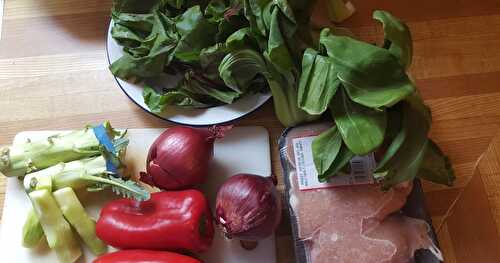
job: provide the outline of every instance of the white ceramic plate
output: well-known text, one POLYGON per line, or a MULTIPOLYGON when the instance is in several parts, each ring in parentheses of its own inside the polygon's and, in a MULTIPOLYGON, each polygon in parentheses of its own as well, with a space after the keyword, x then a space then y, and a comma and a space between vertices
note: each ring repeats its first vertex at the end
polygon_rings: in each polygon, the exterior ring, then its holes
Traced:
MULTIPOLYGON (((144 110, 162 119, 181 124, 198 126, 218 124, 228 122, 242 117, 252 112, 258 108, 271 97, 270 93, 260 93, 246 96, 236 101, 232 104, 219 106, 203 109, 193 109, 169 106, 163 113, 158 114, 152 113, 144 102, 142 94, 144 88, 139 84, 135 84, 115 77, 118 84, 125 94, 140 107, 144 110)), ((111 64, 123 55, 122 47, 111 37, 111 28, 113 23, 112 20, 108 29, 106 49, 109 63, 111 64)), ((173 83, 173 81, 169 82, 169 78, 160 81, 166 86, 173 83)))

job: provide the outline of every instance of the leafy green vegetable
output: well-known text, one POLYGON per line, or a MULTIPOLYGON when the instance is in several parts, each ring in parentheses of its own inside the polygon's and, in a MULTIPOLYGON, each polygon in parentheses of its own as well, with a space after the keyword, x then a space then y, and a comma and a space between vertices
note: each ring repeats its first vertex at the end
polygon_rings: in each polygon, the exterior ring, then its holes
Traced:
POLYGON ((398 58, 402 66, 407 70, 411 64, 412 60, 413 50, 412 41, 408 26, 392 15, 386 11, 376 10, 373 14, 373 18, 379 21, 383 24, 384 32, 384 36, 385 40, 384 47, 388 49, 392 54, 398 58))
POLYGON ((229 53, 224 57, 219 66, 220 77, 222 78, 227 86, 236 91, 242 93, 250 86, 255 78, 259 75, 269 75, 265 61, 259 53, 250 49, 244 49, 229 53))
MULTIPOLYGON (((270 89, 274 97, 276 114, 283 125, 290 126, 317 118, 308 114, 297 106, 297 93, 301 67, 299 58, 303 52, 302 37, 297 35, 297 23, 293 7, 297 7, 301 14, 311 9, 313 2, 294 0, 291 6, 287 0, 231 1, 216 0, 208 1, 153 1, 153 5, 142 5, 136 1, 114 0, 112 37, 124 48, 125 55, 111 65, 110 69, 115 76, 135 81, 143 81, 169 73, 180 75, 182 79, 172 88, 155 89, 145 88, 143 95, 145 104, 155 113, 160 113, 171 105, 200 108, 232 103, 243 96, 270 89)), ((301 22, 309 20, 301 18, 301 22)))
POLYGON ((336 126, 334 126, 315 138, 312 143, 312 151, 316 153, 313 157, 314 162, 316 168, 319 175, 323 175, 332 165, 341 147, 342 143, 342 138, 336 126))
POLYGON ((411 37, 408 27, 398 19, 384 11, 375 11, 373 17, 384 25, 385 42, 382 48, 350 37, 337 35, 329 29, 323 29, 320 35, 318 50, 308 49, 304 52, 302 63, 302 73, 299 87, 298 100, 299 107, 311 114, 321 114, 329 107, 338 132, 342 138, 341 143, 333 130, 322 133, 318 138, 317 146, 313 148, 313 155, 318 173, 319 180, 324 181, 338 173, 354 155, 363 155, 377 151, 385 153, 374 171, 374 176, 387 189, 403 181, 411 180, 417 176, 439 183, 450 185, 454 179, 453 170, 448 160, 434 143, 427 138, 431 123, 430 109, 423 102, 406 72, 412 61, 412 46, 411 37), (323 147, 336 145, 328 154, 323 147))
POLYGON ((368 108, 351 101, 342 88, 335 96, 331 104, 331 109, 335 123, 345 143, 352 152, 357 155, 364 155, 374 151, 381 145, 384 139, 385 131, 387 123, 387 116, 385 111, 380 111, 368 108))
POLYGON ((153 113, 160 113, 164 110, 166 106, 170 105, 185 106, 199 108, 203 108, 208 107, 208 105, 198 101, 194 100, 187 92, 183 91, 170 91, 166 93, 162 94, 157 93, 154 89, 146 86, 143 91, 144 102, 145 102, 153 113))
POLYGON ((422 164, 417 176, 420 178, 436 183, 451 186, 455 178, 452 166, 450 161, 433 141, 429 139, 427 146, 422 164))
POLYGON ((387 133, 386 140, 392 140, 385 153, 382 159, 378 163, 377 167, 373 170, 376 172, 384 171, 390 169, 387 165, 388 163, 394 156, 396 154, 406 138, 406 130, 401 127, 402 117, 401 112, 397 111, 389 111, 388 125, 388 129, 387 133))
POLYGON ((312 49, 307 49, 304 53, 302 64, 302 73, 299 86, 298 95, 298 101, 299 107, 306 111, 307 113, 315 115, 322 114, 328 107, 332 98, 335 94, 340 84, 340 81, 337 77, 337 72, 334 67, 333 62, 328 57, 322 56, 312 49))
POLYGON ((411 94, 415 91, 415 87, 400 64, 398 60, 392 53, 385 49, 344 36, 338 36, 332 35, 328 29, 324 29, 321 34, 320 43, 323 46, 339 72, 338 77, 345 88, 351 99, 355 102, 371 108, 391 107, 411 94))
POLYGON ((403 114, 403 127, 406 137, 402 144, 391 159, 386 163, 387 170, 383 171, 384 175, 383 177, 384 187, 387 189, 397 184, 407 180, 411 180, 417 176, 419 170, 426 151, 427 145, 429 140, 427 136, 430 128, 431 120, 430 110, 423 103, 420 97, 415 93, 404 101, 402 106, 403 114))
POLYGON ((351 159, 355 156, 353 152, 349 150, 349 149, 346 144, 342 142, 340 149, 335 159, 328 170, 323 173, 318 175, 319 181, 323 182, 327 181, 330 177, 337 175, 340 171, 348 165, 351 159))
POLYGON ((215 35, 217 28, 215 24, 209 22, 203 15, 199 6, 193 6, 185 11, 178 19, 175 24, 175 28, 177 32, 181 37, 179 41, 175 44, 177 45, 174 51, 175 58, 183 62, 193 62, 199 60, 200 51, 205 47, 215 44, 215 40, 209 37, 215 35))

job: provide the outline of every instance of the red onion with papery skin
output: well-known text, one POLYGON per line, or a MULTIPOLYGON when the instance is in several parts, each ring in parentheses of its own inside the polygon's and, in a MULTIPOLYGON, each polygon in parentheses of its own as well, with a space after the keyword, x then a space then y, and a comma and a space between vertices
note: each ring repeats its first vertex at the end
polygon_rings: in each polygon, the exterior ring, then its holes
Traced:
POLYGON ((227 238, 236 238, 246 241, 255 241, 266 238, 273 234, 280 222, 281 218, 281 199, 275 187, 275 180, 271 177, 266 177, 250 174, 238 174, 227 179, 219 189, 216 198, 216 220, 221 227, 227 238))
POLYGON ((208 128, 194 128, 178 126, 168 129, 159 136, 150 147, 146 163, 147 173, 141 173, 141 181, 165 190, 182 190, 204 182, 207 176, 209 165, 214 153, 214 141, 219 138, 223 137, 225 132, 233 127, 231 126, 215 126, 208 128))

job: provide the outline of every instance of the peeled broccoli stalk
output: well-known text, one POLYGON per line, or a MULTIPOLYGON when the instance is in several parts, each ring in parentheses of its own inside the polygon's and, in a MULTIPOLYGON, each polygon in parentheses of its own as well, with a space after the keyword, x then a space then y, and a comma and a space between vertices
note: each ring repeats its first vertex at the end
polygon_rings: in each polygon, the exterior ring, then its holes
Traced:
MULTIPOLYGON (((42 189, 53 191, 61 189, 66 187, 70 187, 75 190, 86 188, 91 191, 98 191, 110 187, 117 194, 126 197, 131 197, 138 200, 147 200, 150 196, 149 192, 133 181, 129 180, 126 181, 120 178, 114 177, 114 175, 107 171, 106 160, 102 155, 95 157, 74 161, 67 163, 61 163, 51 167, 26 175, 23 182, 26 191, 30 192, 42 189)), ((28 234, 36 232, 41 227, 28 215, 23 228, 23 243, 31 244, 32 237, 28 234)))
POLYGON ((327 3, 329 19, 333 21, 338 23, 350 17, 355 12, 355 8, 352 4, 351 2, 344 2, 344 0, 327 0, 327 3))
POLYGON ((60 163, 45 169, 32 173, 26 175, 23 182, 26 191, 31 191, 39 189, 43 185, 47 184, 47 181, 50 181, 52 186, 52 190, 56 190, 67 187, 70 187, 74 189, 81 189, 93 184, 93 182, 82 178, 83 175, 95 176, 100 177, 108 175, 105 157, 99 156, 86 159, 78 160, 66 163, 60 163))
POLYGON ((57 203, 50 191, 45 189, 43 190, 37 190, 30 193, 29 194, 35 213, 39 219, 48 243, 49 247, 55 250, 59 262, 64 263, 71 263, 76 261, 82 254, 79 244, 72 231, 71 227, 63 216, 62 212, 59 208, 57 203))
POLYGON ((106 159, 102 156, 87 158, 89 159, 78 160, 67 163, 61 163, 43 170, 26 175, 23 182, 26 191, 28 192, 36 190, 40 188, 39 184, 45 182, 50 181, 52 186, 53 191, 67 187, 73 188, 75 190, 86 188, 90 191, 98 191, 110 187, 117 194, 126 197, 131 197, 138 200, 145 200, 149 199, 150 195, 148 191, 132 180, 127 180, 117 177, 112 173, 107 170, 106 159))
POLYGON ((23 246, 27 248, 32 248, 38 245, 44 236, 44 232, 37 215, 36 214, 34 210, 30 210, 29 214, 23 227, 23 231, 22 242, 23 246))
MULTIPOLYGON (((99 155, 102 154, 107 154, 106 157, 113 157, 114 154, 107 153, 106 149, 95 136, 93 129, 88 128, 67 133, 56 134, 40 140, 28 140, 22 143, 0 148, 0 173, 10 177, 20 176, 55 165, 62 162, 67 162, 99 155)), ((119 152, 119 150, 128 144, 128 140, 124 139, 121 133, 117 132, 106 122, 105 126, 108 136, 119 152)))
POLYGON ((107 245, 96 236, 95 225, 96 223, 89 217, 84 208, 78 199, 74 191, 70 188, 66 187, 53 192, 53 195, 63 214, 66 219, 77 232, 90 250, 95 255, 99 255, 104 254, 107 250, 107 245))

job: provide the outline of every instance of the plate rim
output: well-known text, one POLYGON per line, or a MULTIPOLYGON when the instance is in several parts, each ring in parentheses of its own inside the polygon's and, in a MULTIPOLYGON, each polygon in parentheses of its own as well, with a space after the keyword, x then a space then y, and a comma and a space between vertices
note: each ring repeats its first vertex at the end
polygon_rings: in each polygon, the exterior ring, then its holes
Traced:
MULTIPOLYGON (((130 100, 137 106, 144 111, 155 117, 168 122, 179 125, 184 125, 196 127, 205 127, 209 126, 218 125, 228 124, 239 120, 248 115, 252 114, 260 108, 271 99, 272 95, 269 91, 267 98, 253 109, 249 111, 244 113, 237 117, 226 121, 219 121, 210 123, 202 124, 195 124, 183 122, 172 120, 166 117, 161 116, 153 112, 139 104, 135 99, 131 97, 121 84, 117 77, 110 72, 109 67, 112 64, 110 56, 109 47, 109 42, 111 27, 113 23, 113 19, 111 18, 108 23, 108 29, 105 38, 105 48, 108 65, 107 69, 111 74, 114 78, 115 82, 122 91, 128 98, 130 100)), ((220 105, 215 107, 221 107, 220 105)))

